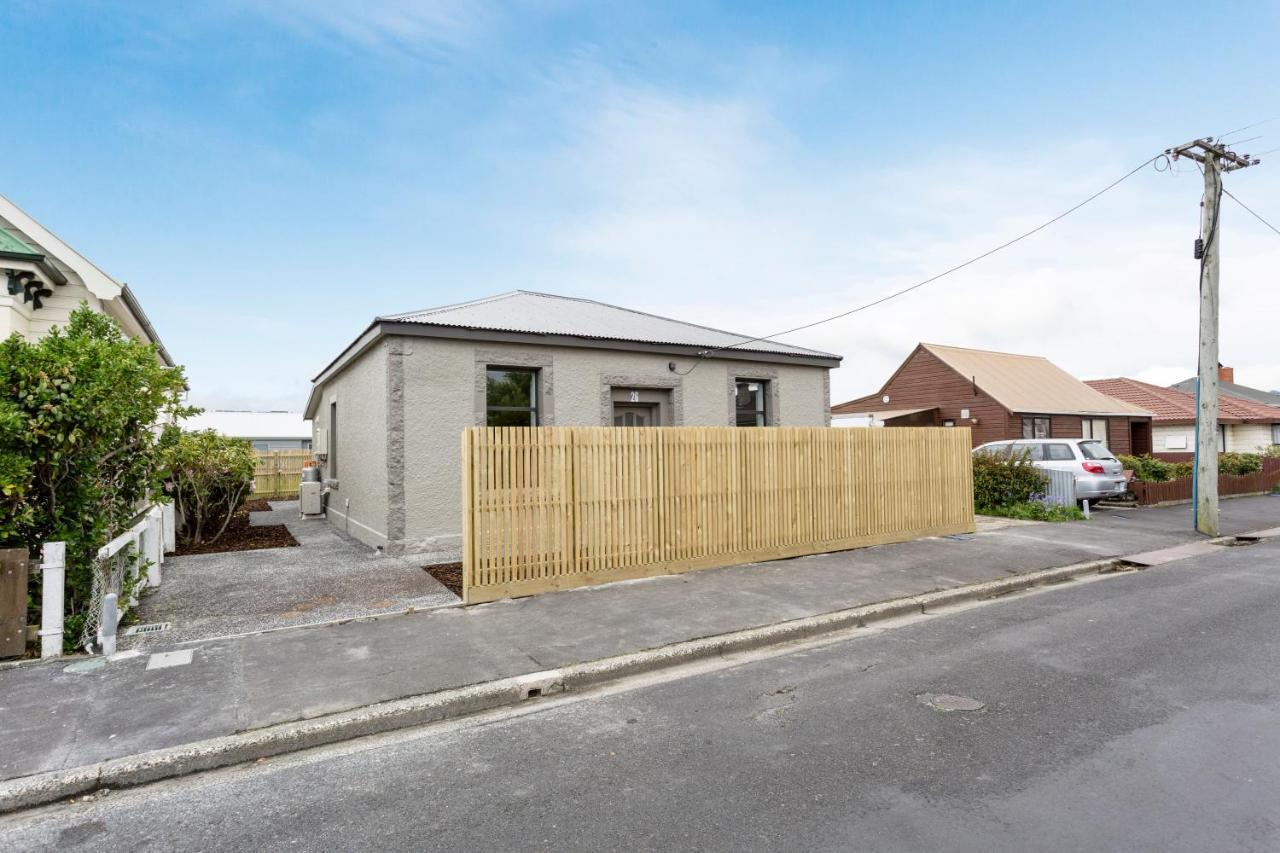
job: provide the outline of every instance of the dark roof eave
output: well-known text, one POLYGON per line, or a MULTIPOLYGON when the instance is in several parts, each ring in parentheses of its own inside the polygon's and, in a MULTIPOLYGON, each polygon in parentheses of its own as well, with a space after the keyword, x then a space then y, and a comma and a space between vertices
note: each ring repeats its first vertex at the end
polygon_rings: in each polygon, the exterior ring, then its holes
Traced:
POLYGON ((732 346, 720 348, 709 344, 685 344, 672 342, 644 341, 613 337, 494 329, 481 327, 435 324, 379 318, 374 322, 382 325, 385 333, 412 336, 486 340, 518 340, 522 342, 631 351, 636 350, 700 355, 706 353, 715 357, 734 358, 745 358, 783 363, 800 363, 825 362, 823 366, 838 367, 843 357, 835 354, 816 351, 789 352, 732 346))

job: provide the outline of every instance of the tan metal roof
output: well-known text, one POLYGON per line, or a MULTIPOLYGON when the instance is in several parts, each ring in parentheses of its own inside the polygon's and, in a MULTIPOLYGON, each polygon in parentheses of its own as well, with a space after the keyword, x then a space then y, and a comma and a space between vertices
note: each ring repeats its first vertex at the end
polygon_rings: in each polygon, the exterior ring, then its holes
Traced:
POLYGON ((869 409, 857 412, 849 411, 833 412, 833 417, 874 417, 882 421, 919 413, 936 410, 937 406, 903 409, 869 409))
POLYGON ((1106 395, 1090 387, 1043 357, 1022 355, 922 343, 924 348, 965 377, 973 379, 979 387, 1011 412, 1020 413, 1138 416, 1151 416, 1150 412, 1135 405, 1106 395))

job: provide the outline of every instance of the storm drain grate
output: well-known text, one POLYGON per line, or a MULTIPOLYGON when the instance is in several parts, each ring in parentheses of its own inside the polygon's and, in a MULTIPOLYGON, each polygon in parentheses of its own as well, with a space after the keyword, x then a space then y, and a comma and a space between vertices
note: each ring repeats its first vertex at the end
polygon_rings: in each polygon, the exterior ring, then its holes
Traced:
POLYGON ((126 636, 133 635, 144 635, 160 633, 167 630, 171 627, 171 623, 167 622, 149 623, 130 627, 124 632, 126 636))

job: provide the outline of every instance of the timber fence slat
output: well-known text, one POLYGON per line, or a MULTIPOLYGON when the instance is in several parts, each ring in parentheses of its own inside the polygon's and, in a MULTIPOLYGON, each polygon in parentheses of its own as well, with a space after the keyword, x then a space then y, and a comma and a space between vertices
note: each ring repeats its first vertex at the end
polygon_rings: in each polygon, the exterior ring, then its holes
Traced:
POLYGON ((876 429, 690 427, 629 429, 603 427, 475 428, 463 435, 464 599, 470 603, 623 579, 764 560, 974 530, 968 429, 959 428, 914 428, 876 429))
POLYGON ((303 469, 313 458, 312 450, 289 449, 269 451, 255 451, 255 464, 254 483, 251 496, 255 498, 279 495, 294 495, 298 493, 303 469))

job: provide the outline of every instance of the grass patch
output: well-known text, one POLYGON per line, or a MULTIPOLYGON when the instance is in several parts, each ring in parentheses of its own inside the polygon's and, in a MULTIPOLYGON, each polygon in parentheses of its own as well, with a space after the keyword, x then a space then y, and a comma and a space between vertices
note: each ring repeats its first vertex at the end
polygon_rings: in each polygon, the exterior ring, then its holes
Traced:
POLYGON ((1025 520, 1061 522, 1086 520, 1081 508, 1073 506, 1046 505, 1037 501, 1029 501, 1009 504, 996 507, 978 507, 978 514, 1025 520))

